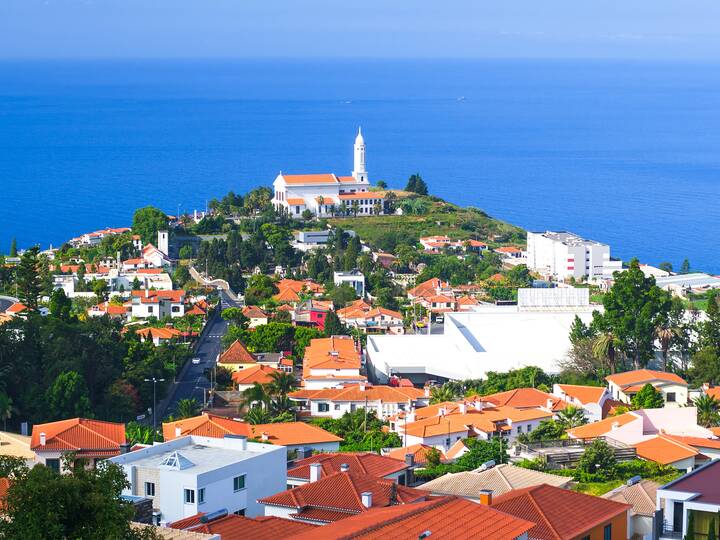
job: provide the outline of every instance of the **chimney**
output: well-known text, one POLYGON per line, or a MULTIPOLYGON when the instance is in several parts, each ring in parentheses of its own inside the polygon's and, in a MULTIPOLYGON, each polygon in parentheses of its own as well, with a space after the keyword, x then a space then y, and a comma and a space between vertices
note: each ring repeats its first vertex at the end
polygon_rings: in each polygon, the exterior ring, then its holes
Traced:
POLYGON ((361 382, 359 385, 359 390, 363 392, 366 390, 366 384, 361 382))
POLYGON ((348 472, 349 470, 349 465, 345 463, 343 463, 342 465, 341 463, 340 470, 342 472, 348 472))
POLYGON ((548 410, 552 410, 553 408, 554 400, 550 398, 548 398, 546 402, 546 406, 548 410))
POLYGON ((465 402, 464 401, 460 403, 459 404, 459 413, 462 414, 466 414, 467 412, 467 406, 465 402))
POLYGON ((121 455, 122 454, 126 454, 130 452, 131 444, 128 442, 127 442, 119 445, 121 455))
POLYGON ((479 491, 479 503, 485 505, 490 506, 492 503, 492 490, 491 490, 484 489, 479 491))
POLYGON ((444 417, 446 413, 446 411, 445 407, 440 407, 438 410, 438 415, 442 417, 444 417))
POLYGON ((265 442, 269 440, 269 436, 267 432, 262 432, 261 435, 261 439, 264 443, 265 442))
POLYGON ((242 451, 247 451, 247 437, 242 435, 225 434, 223 438, 224 444, 226 448, 234 449, 242 451))
POLYGON ((406 463, 408 467, 414 467, 415 463, 414 458, 414 454, 410 453, 406 453, 408 454, 405 454, 405 463, 406 463))
POLYGON ((475 403, 475 407, 477 411, 482 411, 484 407, 484 402, 477 400, 475 403))
POLYGON ((363 506, 364 506, 369 509, 372 507, 372 493, 370 492, 364 492, 362 493, 361 494, 362 502, 363 506))
POLYGON ((182 430, 180 426, 176 426, 175 429, 175 436, 176 438, 181 436, 182 434, 182 430))
POLYGON ((314 482, 318 481, 321 477, 322 473, 321 463, 313 463, 311 464, 310 465, 310 482, 314 482))
POLYGON ((40 444, 41 446, 45 446, 46 444, 46 434, 45 432, 41 432, 40 435, 40 444))

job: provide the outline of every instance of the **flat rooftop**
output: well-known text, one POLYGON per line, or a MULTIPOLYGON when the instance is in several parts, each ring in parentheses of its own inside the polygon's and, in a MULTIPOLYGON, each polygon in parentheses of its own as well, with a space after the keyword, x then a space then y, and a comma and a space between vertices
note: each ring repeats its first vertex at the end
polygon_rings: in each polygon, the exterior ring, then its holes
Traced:
POLYGON ((693 273, 689 274, 681 274, 664 277, 656 277, 656 283, 659 287, 676 286, 687 288, 705 288, 710 287, 715 288, 720 287, 720 278, 703 273, 693 273))
POLYGON ((534 232, 549 239, 560 242, 567 245, 608 245, 600 242, 583 238, 577 234, 566 231, 559 231, 557 232, 549 231, 543 232, 534 232))

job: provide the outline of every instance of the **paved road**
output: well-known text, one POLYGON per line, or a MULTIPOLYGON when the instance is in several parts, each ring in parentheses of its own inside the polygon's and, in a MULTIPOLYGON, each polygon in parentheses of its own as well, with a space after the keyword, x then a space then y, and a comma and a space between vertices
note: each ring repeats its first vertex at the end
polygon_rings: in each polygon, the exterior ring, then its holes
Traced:
MULTIPOLYGON (((158 418, 162 418, 168 414, 174 412, 178 401, 182 399, 196 399, 199 403, 203 403, 204 395, 210 387, 210 383, 205 374, 205 370, 211 370, 215 365, 217 357, 222 349, 222 337, 227 333, 228 323, 217 313, 208 323, 208 327, 199 344, 195 356, 200 358, 200 364, 196 365, 190 363, 185 371, 180 374, 175 384, 172 397, 163 411, 158 406, 158 418)), ((222 291, 221 294, 222 309, 230 307, 241 307, 239 303, 232 300, 222 291)))

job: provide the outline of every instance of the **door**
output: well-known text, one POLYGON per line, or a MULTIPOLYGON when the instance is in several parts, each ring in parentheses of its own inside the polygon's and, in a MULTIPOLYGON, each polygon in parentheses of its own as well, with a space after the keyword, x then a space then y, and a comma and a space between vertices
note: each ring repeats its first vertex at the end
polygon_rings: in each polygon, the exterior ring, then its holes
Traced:
POLYGON ((683 502, 673 502, 673 531, 678 532, 682 532, 683 528, 683 502))

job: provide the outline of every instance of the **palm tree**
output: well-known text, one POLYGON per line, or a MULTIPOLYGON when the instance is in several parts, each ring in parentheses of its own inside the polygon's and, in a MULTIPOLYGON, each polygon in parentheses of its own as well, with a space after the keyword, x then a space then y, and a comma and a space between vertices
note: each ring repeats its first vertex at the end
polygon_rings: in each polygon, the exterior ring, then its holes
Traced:
POLYGON ((433 387, 431 390, 431 395, 430 404, 434 404, 441 403, 454 400, 455 395, 451 387, 450 387, 445 384, 439 387, 433 387))
POLYGON ((252 387, 246 389, 242 392, 243 398, 243 405, 247 406, 249 410, 253 408, 257 405, 260 409, 265 409, 269 401, 269 396, 264 386, 259 383, 255 383, 252 387))
POLYGON ((357 217, 359 210, 359 204, 357 200, 354 200, 352 203, 352 210, 354 214, 355 217, 357 217))
POLYGON ((617 350, 620 344, 620 340, 609 330, 598 335, 593 344, 592 349, 594 355, 600 359, 606 359, 611 373, 615 373, 617 368, 616 364, 617 350))
POLYGON ((348 214, 348 206, 346 202, 347 201, 342 201, 340 205, 340 214, 343 216, 347 216, 348 214))
POLYGON ((380 201, 376 201, 373 206, 373 211, 375 215, 379 215, 381 213, 382 209, 382 204, 380 201))
POLYGON ((12 399, 5 393, 0 393, 0 417, 3 421, 3 430, 7 432, 7 422, 12 416, 12 414, 15 410, 12 399))
POLYGON ((268 411, 261 407, 254 406, 250 408, 245 416, 245 420, 249 423, 253 425, 271 423, 271 417, 268 411))
POLYGON ((563 425, 567 429, 578 427, 587 423, 587 419, 582 408, 577 407, 570 405, 557 413, 557 421, 563 425))
POLYGON ((694 400, 693 403, 697 410, 697 422, 704 427, 709 427, 717 425, 720 423, 720 402, 713 396, 704 394, 694 400))
POLYGON ((286 398, 288 394, 297 388, 297 381, 293 374, 282 371, 275 371, 270 374, 271 382, 266 385, 267 392, 274 396, 278 396, 282 398, 286 398))
POLYGON ((176 418, 181 419, 189 418, 197 416, 200 412, 201 408, 200 404, 197 400, 193 399, 182 399, 178 401, 176 411, 176 418))
POLYGON ((674 325, 669 321, 663 321, 655 330, 655 336, 659 343, 662 352, 663 360, 663 370, 667 372, 668 362, 668 356, 670 347, 674 344, 675 340, 681 335, 682 329, 674 325))
POLYGON ((277 416, 284 413, 292 413, 294 404, 287 396, 279 395, 271 401, 269 407, 269 411, 272 416, 277 416))
POLYGON ((318 217, 322 215, 323 214, 323 210, 322 206, 325 204, 325 200, 323 196, 319 195, 316 199, 318 206, 318 217))

